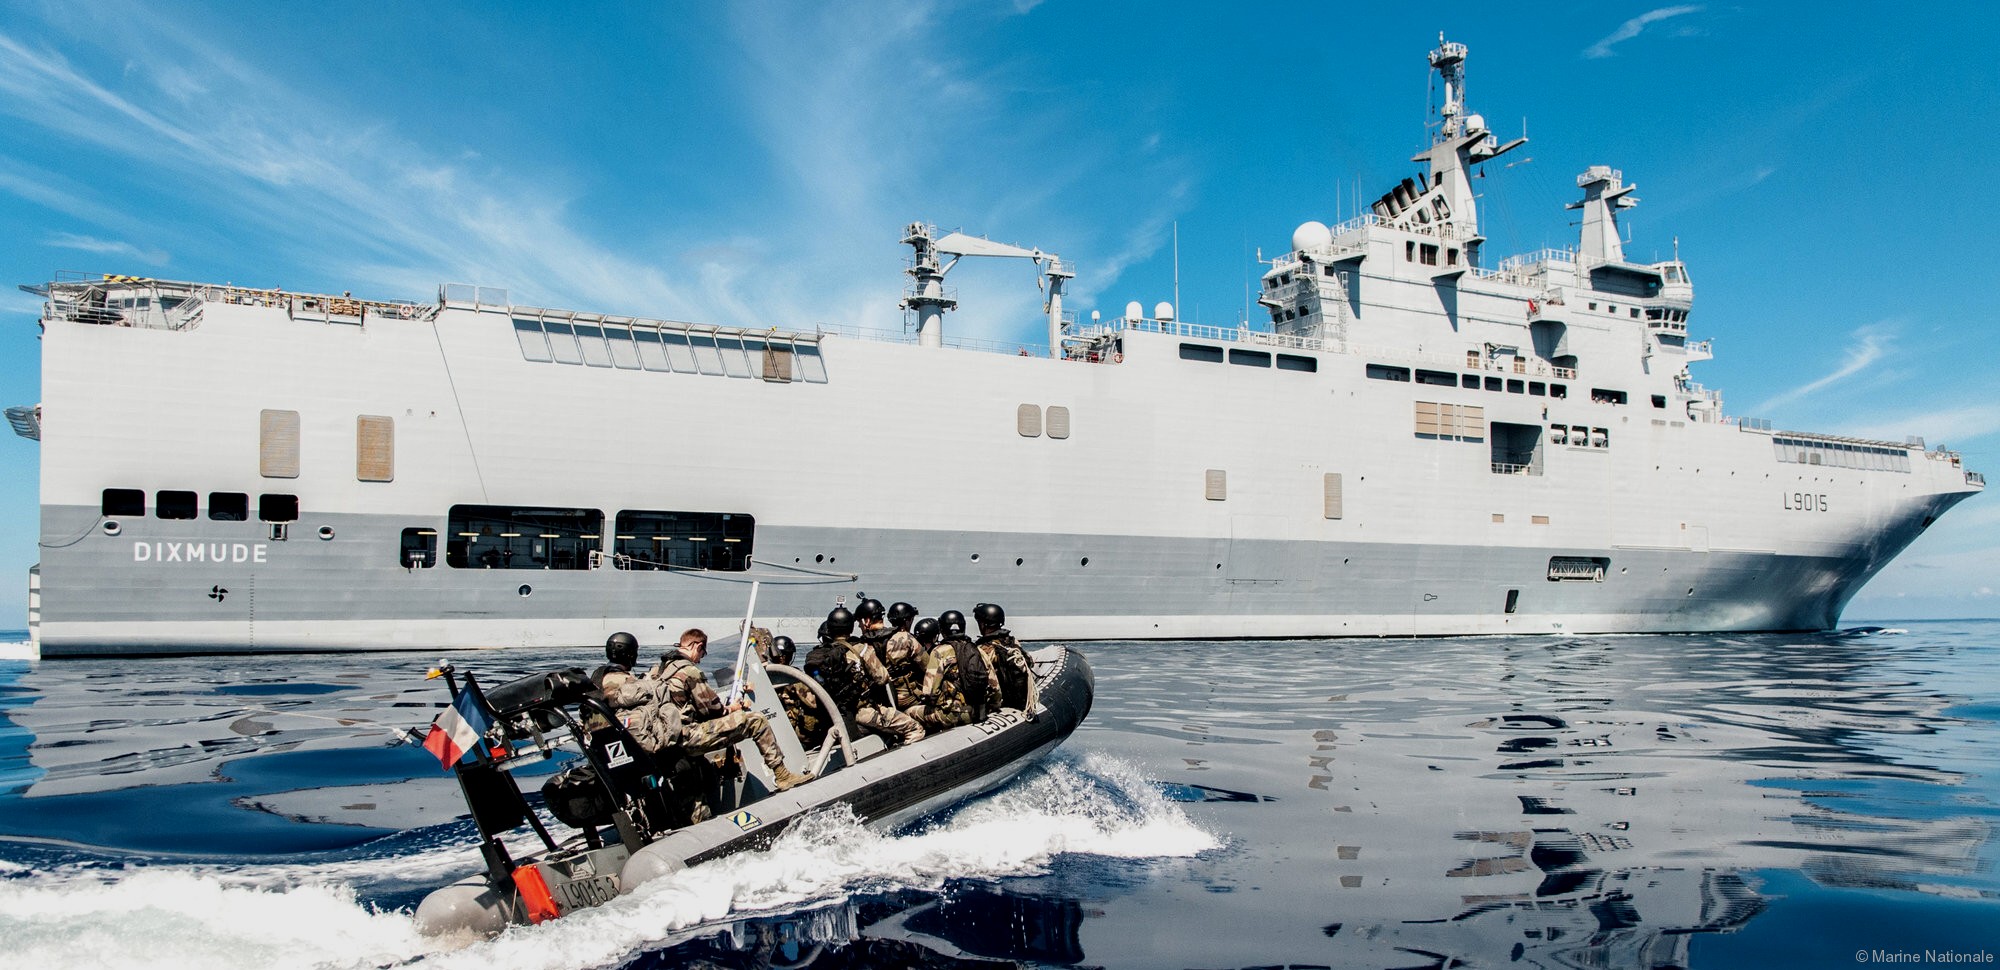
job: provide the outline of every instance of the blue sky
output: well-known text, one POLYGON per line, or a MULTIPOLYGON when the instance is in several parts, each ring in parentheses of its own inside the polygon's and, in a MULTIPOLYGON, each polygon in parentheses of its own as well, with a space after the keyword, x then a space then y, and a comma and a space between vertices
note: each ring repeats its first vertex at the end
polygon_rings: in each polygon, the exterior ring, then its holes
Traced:
MULTIPOLYGON (((17 0, 0 8, 0 280, 34 284, 70 269, 420 300, 448 280, 508 287, 518 302, 737 324, 901 329, 901 226, 917 218, 1063 254, 1077 269, 1068 305, 1083 312, 1172 298, 1176 223, 1183 318, 1228 325, 1242 314, 1257 251, 1281 252, 1298 222, 1341 218, 1415 168, 1407 159, 1426 143, 1427 55, 1441 30, 1470 47, 1468 103, 1502 133, 1533 139, 1481 184, 1488 257, 1574 242, 1574 175, 1592 163, 1619 167, 1644 203, 1627 214, 1628 256, 1686 258, 1698 288, 1690 333, 1716 342, 1694 379, 1724 392, 1728 411, 1790 428, 1947 443, 1988 474, 2000 469, 1991 242, 2000 206, 1983 173, 1998 152, 2000 15, 1985 7, 1883 6, 1855 16, 1794 5, 1231 5, 1091 2, 896 4, 62 4, 17 0)), ((1855 600, 1849 619, 2000 615, 2000 503, 1982 495, 1949 514, 1855 600)), ((23 625, 26 569, 36 558, 36 444, 0 438, 0 628, 23 625)), ((948 321, 954 333, 1006 342, 1036 340, 1039 299, 1027 264, 995 260, 954 270, 964 307, 948 321)), ((0 293, 0 405, 39 400, 35 298, 0 293)))

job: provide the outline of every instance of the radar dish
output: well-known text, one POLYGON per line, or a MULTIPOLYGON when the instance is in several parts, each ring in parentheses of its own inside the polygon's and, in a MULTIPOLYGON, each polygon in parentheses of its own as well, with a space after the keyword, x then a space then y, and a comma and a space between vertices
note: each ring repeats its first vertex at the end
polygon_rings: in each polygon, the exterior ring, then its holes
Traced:
POLYGON ((1155 305, 1154 318, 1163 321, 1170 321, 1175 319, 1173 305, 1169 302, 1162 301, 1155 305))
POLYGON ((1126 305, 1124 317, 1128 321, 1137 321, 1143 319, 1144 313, 1143 308, 1141 303, 1137 301, 1131 301, 1126 305))
POLYGON ((1325 248, 1332 243, 1332 231, 1324 224, 1317 221, 1309 221, 1300 225, 1292 235, 1292 248, 1296 251, 1307 251, 1325 248))

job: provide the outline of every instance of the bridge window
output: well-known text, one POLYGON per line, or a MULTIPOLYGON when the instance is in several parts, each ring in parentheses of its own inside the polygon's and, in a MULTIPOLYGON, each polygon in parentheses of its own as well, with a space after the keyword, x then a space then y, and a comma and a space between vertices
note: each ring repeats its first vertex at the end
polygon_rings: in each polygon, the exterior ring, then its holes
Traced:
POLYGON ((1451 387, 1456 385, 1455 375, 1449 373, 1419 369, 1415 371, 1416 383, 1451 387))
POLYGON ((517 569, 589 569, 591 553, 601 547, 602 513, 594 509, 458 505, 450 507, 447 525, 446 564, 455 568, 517 569))
POLYGON ((1259 367, 1271 367, 1271 354, 1266 352, 1236 349, 1231 349, 1228 353, 1229 363, 1237 365, 1259 367))
POLYGON ((1366 365, 1366 376, 1372 379, 1407 382, 1411 381, 1411 372, 1409 368, 1371 363, 1366 365))
POLYGON ((1276 354, 1276 365, 1279 370, 1285 370, 1303 372, 1317 372, 1317 358, 1285 354, 1276 354))

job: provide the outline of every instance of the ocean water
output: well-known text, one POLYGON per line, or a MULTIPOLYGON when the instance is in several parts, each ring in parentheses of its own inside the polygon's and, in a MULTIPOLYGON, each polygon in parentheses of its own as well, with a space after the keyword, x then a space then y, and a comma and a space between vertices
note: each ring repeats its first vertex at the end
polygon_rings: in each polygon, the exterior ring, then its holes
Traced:
MULTIPOLYGON (((431 940, 414 932, 409 913, 425 892, 481 866, 451 778, 395 730, 427 723, 445 697, 422 673, 435 657, 406 655, 38 662, 0 658, 0 945, 11 967, 72 967, 788 967, 1749 967, 1988 962, 1999 959, 2000 621, 1947 621, 1799 636, 1643 636, 1080 644, 1097 671, 1097 702, 1085 726, 1051 757, 1004 788, 894 833, 875 833, 834 812, 786 834, 775 847, 695 867, 599 908, 488 940, 431 940)), ((454 662, 491 680, 591 659, 581 653, 457 653, 454 662)))

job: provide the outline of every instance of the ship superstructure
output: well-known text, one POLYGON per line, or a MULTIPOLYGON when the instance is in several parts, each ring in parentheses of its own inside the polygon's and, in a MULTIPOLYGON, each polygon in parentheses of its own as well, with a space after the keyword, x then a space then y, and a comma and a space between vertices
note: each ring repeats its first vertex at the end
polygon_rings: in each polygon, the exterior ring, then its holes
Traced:
POLYGON ((1639 264, 1624 256, 1617 214, 1636 202, 1621 172, 1595 165, 1578 178, 1579 246, 1486 262, 1469 171, 1523 143, 1502 141, 1464 104, 1465 47, 1444 42, 1431 56, 1445 98, 1421 174, 1399 181, 1364 214, 1334 226, 1307 221, 1263 275, 1258 303, 1269 329, 1178 322, 1170 306, 1078 322, 1060 303, 1073 268, 1052 254, 911 224, 910 335, 885 340, 755 321, 737 327, 514 305, 502 290, 446 285, 434 302, 389 302, 120 277, 61 279, 45 287, 43 403, 8 412, 16 430, 42 440, 42 549, 30 622, 43 655, 594 644, 619 628, 668 639, 690 624, 732 628, 748 582, 762 582, 758 613, 780 632, 807 637, 836 596, 874 591, 935 611, 997 600, 1032 638, 1139 638, 1818 629, 1831 626, 1860 586, 1946 510, 1985 484, 1954 452, 1789 430, 1735 418, 1687 373, 1712 347, 1688 338, 1693 284, 1679 259, 1639 264), (962 256, 1029 258, 1048 294, 1049 344, 1045 355, 981 352, 946 338, 947 271, 962 256))

